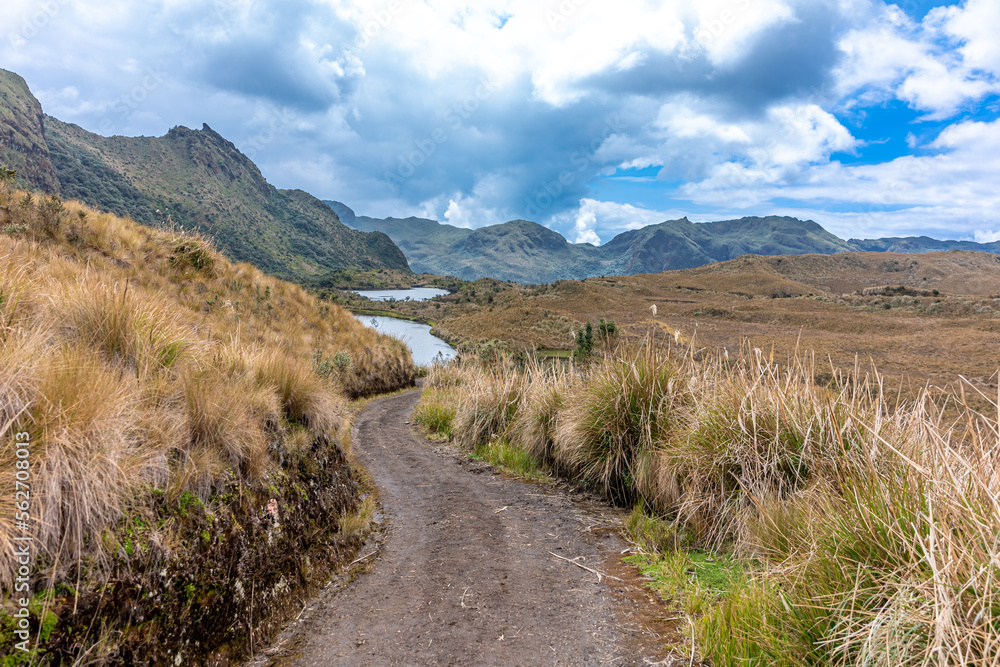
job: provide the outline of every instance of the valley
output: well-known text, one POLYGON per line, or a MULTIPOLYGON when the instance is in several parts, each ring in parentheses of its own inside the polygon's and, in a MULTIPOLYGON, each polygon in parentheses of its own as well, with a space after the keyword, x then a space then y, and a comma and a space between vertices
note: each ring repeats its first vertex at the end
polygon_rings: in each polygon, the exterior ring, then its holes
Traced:
MULTIPOLYGON (((376 309, 434 323, 434 333, 475 354, 481 349, 573 351, 575 334, 589 321, 614 320, 625 338, 639 342, 649 334, 662 341, 675 339, 698 350, 738 352, 747 345, 774 352, 775 359, 786 360, 797 351, 815 354, 818 376, 829 377, 832 369, 875 368, 914 391, 928 382, 950 386, 960 374, 975 381, 978 386, 995 391, 1000 341, 1000 257, 986 253, 952 252, 911 254, 853 253, 775 257, 750 256, 689 270, 630 276, 558 281, 550 285, 529 286, 487 279, 459 284, 455 293, 423 303, 405 302, 375 304, 376 309)), ((365 307, 361 301, 341 292, 336 300, 352 308, 365 307)))

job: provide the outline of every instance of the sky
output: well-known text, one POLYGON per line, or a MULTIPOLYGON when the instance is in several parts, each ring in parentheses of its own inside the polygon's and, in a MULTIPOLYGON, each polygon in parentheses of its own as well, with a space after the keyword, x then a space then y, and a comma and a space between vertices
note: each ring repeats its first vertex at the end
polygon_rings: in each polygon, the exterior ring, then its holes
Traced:
POLYGON ((254 160, 272 184, 344 202, 362 216, 428 217, 467 228, 526 218, 546 225, 575 242, 604 243, 623 231, 684 216, 700 222, 752 215, 787 215, 814 220, 844 239, 916 235, 990 241, 1000 237, 1000 1, 882 0, 340 0, 5 0, 0 8, 0 66, 23 75, 48 114, 103 135, 163 135, 173 126, 212 127, 254 160))

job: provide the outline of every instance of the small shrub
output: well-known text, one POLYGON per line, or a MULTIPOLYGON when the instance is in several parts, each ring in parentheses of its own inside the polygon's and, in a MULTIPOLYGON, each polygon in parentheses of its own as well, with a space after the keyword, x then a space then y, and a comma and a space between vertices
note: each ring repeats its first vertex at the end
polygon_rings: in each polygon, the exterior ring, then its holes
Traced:
POLYGON ((49 198, 44 200, 39 207, 39 220, 42 226, 42 230, 49 234, 55 234, 61 227, 66 211, 65 207, 61 199, 56 195, 51 195, 49 198))
POLYGON ((598 339, 603 343, 607 344, 615 342, 617 340, 619 333, 618 326, 614 320, 605 320, 603 317, 598 324, 598 339))
POLYGON ((215 263, 215 259, 204 243, 196 238, 184 238, 174 244, 170 262, 175 268, 182 269, 188 267, 201 271, 211 269, 215 263))
POLYGON ((577 332, 576 337, 576 350, 574 354, 574 358, 584 361, 589 359, 593 353, 594 341, 593 325, 589 321, 585 324, 584 328, 577 332))

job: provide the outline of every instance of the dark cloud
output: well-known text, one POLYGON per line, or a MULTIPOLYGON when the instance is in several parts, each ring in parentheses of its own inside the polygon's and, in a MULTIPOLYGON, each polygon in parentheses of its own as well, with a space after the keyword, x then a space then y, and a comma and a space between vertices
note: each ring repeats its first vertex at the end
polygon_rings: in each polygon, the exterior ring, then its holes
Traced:
POLYGON ((285 105, 308 112, 325 110, 340 97, 337 80, 321 72, 311 63, 303 62, 302 55, 294 43, 283 43, 251 37, 241 37, 220 45, 206 49, 201 74, 205 82, 219 89, 234 93, 264 98, 280 105, 285 105))
POLYGON ((355 32, 335 17, 328 5, 308 0, 286 0, 280 3, 254 2, 244 9, 237 5, 217 7, 218 11, 173 18, 173 23, 183 31, 197 55, 192 58, 193 74, 209 85, 227 92, 261 98, 277 104, 309 112, 323 111, 353 90, 353 77, 338 71, 346 47, 355 32))
MULTIPOLYGON (((734 116, 759 115, 775 103, 791 98, 813 97, 824 92, 832 83, 832 73, 841 56, 837 43, 842 21, 831 7, 822 4, 798 7, 795 21, 777 23, 755 35, 751 46, 739 60, 728 66, 717 66, 711 62, 705 50, 666 53, 648 50, 643 53, 638 65, 625 71, 608 70, 590 77, 579 84, 582 90, 618 96, 629 95, 659 98, 684 93, 711 98, 722 103, 734 116)), ((697 37, 688 35, 693 42, 697 37)))

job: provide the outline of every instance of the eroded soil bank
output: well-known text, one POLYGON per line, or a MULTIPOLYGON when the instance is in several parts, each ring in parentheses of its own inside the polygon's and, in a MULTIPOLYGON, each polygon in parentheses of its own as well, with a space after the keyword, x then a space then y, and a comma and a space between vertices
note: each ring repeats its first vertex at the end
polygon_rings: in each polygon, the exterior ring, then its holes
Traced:
POLYGON ((624 547, 615 530, 620 517, 605 506, 565 491, 503 478, 481 462, 471 461, 450 447, 436 447, 414 435, 408 422, 419 391, 376 401, 355 420, 355 452, 380 488, 387 524, 379 554, 369 572, 359 575, 348 587, 333 587, 311 603, 271 649, 259 655, 254 665, 640 665, 659 660, 657 638, 633 619, 644 598, 636 583, 610 581, 563 559, 568 559, 602 573, 613 570, 624 547))
POLYGON ((284 465, 270 476, 269 482, 252 487, 233 481, 226 492, 207 505, 188 493, 173 502, 156 493, 138 503, 113 533, 106 533, 110 561, 99 578, 84 565, 70 564, 66 579, 80 581, 78 590, 59 585, 45 609, 41 598, 32 604, 32 653, 14 652, 10 617, 0 623, 0 664, 208 665, 216 667, 242 662, 300 610, 302 599, 314 594, 331 575, 356 556, 360 539, 342 534, 337 517, 357 509, 358 485, 341 448, 326 437, 317 437, 305 451, 284 454, 284 465))

